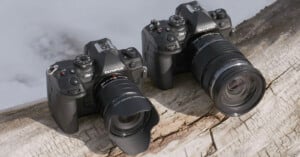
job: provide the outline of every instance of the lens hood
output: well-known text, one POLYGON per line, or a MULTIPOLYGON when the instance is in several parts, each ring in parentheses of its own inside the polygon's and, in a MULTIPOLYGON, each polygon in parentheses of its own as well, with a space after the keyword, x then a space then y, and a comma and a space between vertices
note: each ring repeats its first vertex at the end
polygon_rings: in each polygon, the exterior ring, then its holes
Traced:
POLYGON ((110 139, 117 145, 120 149, 128 154, 133 155, 140 153, 144 151, 148 148, 150 141, 151 135, 151 129, 158 123, 159 119, 158 113, 147 98, 140 96, 136 96, 134 97, 130 97, 126 99, 121 100, 118 102, 110 106, 104 116, 106 127, 108 131, 110 139), (112 120, 112 116, 129 116, 137 114, 142 112, 147 112, 149 116, 145 117, 141 126, 135 133, 128 135, 120 136, 115 134, 111 131, 112 125, 113 127, 112 120))

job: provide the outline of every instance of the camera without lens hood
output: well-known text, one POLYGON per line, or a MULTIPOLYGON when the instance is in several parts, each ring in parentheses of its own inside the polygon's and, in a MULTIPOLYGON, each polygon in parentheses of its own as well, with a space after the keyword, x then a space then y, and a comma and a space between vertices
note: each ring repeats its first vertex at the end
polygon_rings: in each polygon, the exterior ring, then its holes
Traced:
POLYGON ((179 73, 188 72, 192 72, 196 79, 213 100, 217 109, 230 116, 237 116, 246 113, 256 106, 263 96, 265 91, 265 80, 262 75, 231 42, 226 39, 229 35, 232 29, 231 19, 224 9, 219 9, 212 11, 205 11, 196 0, 191 2, 182 4, 176 8, 176 13, 167 20, 154 20, 142 30, 142 40, 143 56, 145 60, 151 80, 161 89, 169 89, 173 87, 173 76, 179 73))

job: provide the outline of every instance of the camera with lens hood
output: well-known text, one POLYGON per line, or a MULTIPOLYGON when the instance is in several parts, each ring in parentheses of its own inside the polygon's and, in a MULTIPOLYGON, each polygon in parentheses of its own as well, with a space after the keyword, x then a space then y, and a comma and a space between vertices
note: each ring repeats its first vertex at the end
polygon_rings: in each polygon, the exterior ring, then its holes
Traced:
POLYGON ((155 85, 162 89, 169 89, 173 87, 173 75, 185 72, 192 72, 196 79, 205 91, 211 98, 214 101, 215 107, 225 114, 231 116, 237 116, 246 113, 256 106, 263 96, 265 91, 265 80, 261 73, 256 69, 252 65, 246 58, 231 42, 226 39, 232 31, 231 19, 224 9, 219 9, 212 11, 206 11, 199 5, 197 1, 181 4, 176 9, 175 15, 171 16, 168 20, 152 20, 150 24, 145 27, 142 32, 142 44, 143 54, 148 70, 148 74, 155 85))
POLYGON ((85 47, 85 53, 77 56, 74 60, 65 60, 57 62, 49 67, 46 73, 47 77, 47 82, 48 102, 50 110, 59 127, 66 133, 75 133, 78 129, 78 118, 87 115, 94 114, 98 114, 102 116, 108 133, 111 140, 120 148, 128 154, 137 154, 146 150, 150 142, 150 130, 158 123, 159 119, 157 112, 150 101, 144 97, 138 87, 142 83, 147 71, 144 65, 140 53, 133 47, 125 49, 119 50, 112 44, 110 40, 105 38, 100 40, 88 42, 85 47))

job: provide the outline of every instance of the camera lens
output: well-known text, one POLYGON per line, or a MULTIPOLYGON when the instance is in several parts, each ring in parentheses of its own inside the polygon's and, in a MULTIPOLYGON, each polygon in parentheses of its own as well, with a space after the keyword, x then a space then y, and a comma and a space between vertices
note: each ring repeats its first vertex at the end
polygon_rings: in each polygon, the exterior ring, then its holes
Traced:
POLYGON ((112 126, 111 130, 115 135, 122 136, 126 136, 131 135, 135 133, 140 130, 144 123, 145 114, 146 113, 143 112, 139 113, 127 116, 116 116, 112 117, 112 126))
POLYGON ((110 139, 120 147, 124 151, 129 154, 136 154, 144 151, 147 149, 150 142, 150 132, 153 127, 157 124, 159 119, 158 114, 149 100, 142 95, 136 84, 130 81, 127 77, 119 75, 120 76, 113 75, 99 81, 95 88, 95 94, 96 102, 101 105, 101 110, 104 120, 105 126, 109 133, 110 139))
POLYGON ((192 62, 192 71, 196 78, 201 84, 201 85, 214 101, 216 107, 222 112, 231 116, 237 116, 246 113, 256 106, 264 94, 265 90, 265 80, 259 71, 252 66, 250 62, 246 59, 244 55, 227 40, 222 37, 219 33, 210 33, 202 36, 193 41, 190 47, 190 51, 195 52, 195 55, 192 62))
POLYGON ((148 105, 149 101, 142 95, 136 85, 124 76, 113 76, 105 79, 101 81, 101 85, 98 86, 101 88, 97 89, 97 98, 99 98, 99 104, 101 104, 104 117, 105 121, 110 124, 108 125, 111 132, 118 136, 129 136, 135 133, 141 129, 146 122, 147 124, 148 117, 147 112, 149 112, 148 107, 144 108, 140 108, 144 105, 148 105), (139 106, 137 108, 133 108, 133 105, 139 106))
POLYGON ((252 78, 246 74, 243 76, 244 75, 240 75, 229 80, 224 87, 224 91, 222 96, 221 97, 222 100, 220 101, 224 102, 224 105, 231 106, 237 106, 241 105, 249 99, 254 93, 256 88, 256 84, 253 78, 252 78))

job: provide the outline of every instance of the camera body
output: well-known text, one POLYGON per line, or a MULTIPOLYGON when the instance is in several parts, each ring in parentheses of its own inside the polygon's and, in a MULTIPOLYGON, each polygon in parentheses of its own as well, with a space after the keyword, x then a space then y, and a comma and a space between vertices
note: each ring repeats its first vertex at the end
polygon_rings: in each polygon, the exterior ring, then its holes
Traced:
POLYGON ((173 85, 173 75, 179 73, 191 71, 191 63, 195 55, 195 51, 190 51, 189 43, 203 35, 216 32, 220 33, 226 37, 231 33, 232 27, 231 20, 230 18, 224 9, 216 9, 218 10, 208 12, 199 5, 197 1, 186 3, 179 5, 176 9, 176 14, 170 17, 169 20, 159 20, 161 21, 152 20, 150 24, 145 27, 142 32, 142 43, 143 55, 148 68, 149 76, 160 89, 170 89, 173 85))
POLYGON ((77 56, 74 60, 66 60, 58 62, 50 66, 50 67, 47 71, 47 84, 49 107, 57 123, 64 132, 73 133, 78 130, 78 119, 79 117, 95 113, 99 113, 106 114, 102 111, 105 111, 107 106, 99 105, 95 100, 95 89, 99 86, 104 86, 108 82, 118 78, 127 78, 136 84, 141 85, 147 69, 144 67, 141 55, 135 48, 131 48, 118 50, 114 47, 109 39, 101 39, 103 40, 93 41, 87 44, 85 48, 85 54, 77 56))
POLYGON ((207 12, 196 1, 182 4, 176 8, 176 13, 167 20, 154 20, 142 30, 142 44, 143 54, 148 70, 148 74, 156 86, 161 89, 169 89, 173 87, 173 75, 185 72, 192 72, 194 76, 206 93, 210 96, 213 101, 215 106, 223 113, 230 116, 237 116, 246 113, 256 106, 263 96, 265 91, 265 80, 262 75, 232 43, 226 39, 232 31, 232 26, 230 18, 224 9, 219 9, 207 12))

